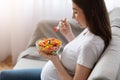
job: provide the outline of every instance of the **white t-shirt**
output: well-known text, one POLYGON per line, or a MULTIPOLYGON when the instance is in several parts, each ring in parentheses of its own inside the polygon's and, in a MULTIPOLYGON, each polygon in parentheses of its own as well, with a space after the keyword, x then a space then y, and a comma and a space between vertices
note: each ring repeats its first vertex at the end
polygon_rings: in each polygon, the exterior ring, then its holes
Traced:
MULTIPOLYGON (((91 69, 92 67, 93 69, 93 67, 100 56, 104 48, 104 43, 103 39, 102 39, 98 36, 97 36, 90 32, 88 34, 84 35, 84 32, 85 34, 88 30, 87 27, 84 31, 73 40, 70 42, 65 46, 63 51, 61 55, 61 61, 65 68, 68 72, 69 74, 73 76, 75 72, 76 65, 79 64, 91 69)), ((57 71, 54 65, 51 61, 48 61, 48 62, 44 67, 41 74, 41 79, 44 80, 61 80, 57 71)))

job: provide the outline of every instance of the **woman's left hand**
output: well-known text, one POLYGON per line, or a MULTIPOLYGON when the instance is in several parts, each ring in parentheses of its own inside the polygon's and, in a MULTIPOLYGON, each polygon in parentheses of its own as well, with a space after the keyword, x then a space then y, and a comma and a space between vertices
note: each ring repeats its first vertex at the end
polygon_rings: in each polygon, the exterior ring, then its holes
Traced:
POLYGON ((52 61, 56 61, 59 60, 59 56, 57 54, 55 55, 48 55, 45 53, 41 51, 39 51, 39 54, 45 58, 52 61))

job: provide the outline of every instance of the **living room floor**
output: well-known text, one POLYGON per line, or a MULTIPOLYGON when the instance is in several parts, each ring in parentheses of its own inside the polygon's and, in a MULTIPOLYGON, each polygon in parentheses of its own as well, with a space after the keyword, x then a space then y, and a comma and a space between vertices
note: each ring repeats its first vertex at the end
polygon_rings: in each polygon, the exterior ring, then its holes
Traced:
POLYGON ((13 68, 14 66, 12 63, 12 57, 10 56, 8 56, 5 60, 0 62, 0 70, 8 70, 13 68))

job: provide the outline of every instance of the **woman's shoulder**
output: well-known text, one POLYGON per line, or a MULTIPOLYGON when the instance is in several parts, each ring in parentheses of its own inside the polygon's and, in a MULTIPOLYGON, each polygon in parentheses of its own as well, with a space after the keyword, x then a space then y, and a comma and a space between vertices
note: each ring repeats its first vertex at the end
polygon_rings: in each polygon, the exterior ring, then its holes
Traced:
POLYGON ((103 44, 104 44, 104 40, 99 36, 95 35, 94 36, 91 40, 91 42, 95 44, 100 44, 98 45, 103 44))
POLYGON ((100 37, 96 35, 92 34, 94 35, 92 37, 88 39, 83 42, 82 47, 89 48, 96 48, 94 47, 99 48, 103 48, 104 46, 104 40, 100 37))

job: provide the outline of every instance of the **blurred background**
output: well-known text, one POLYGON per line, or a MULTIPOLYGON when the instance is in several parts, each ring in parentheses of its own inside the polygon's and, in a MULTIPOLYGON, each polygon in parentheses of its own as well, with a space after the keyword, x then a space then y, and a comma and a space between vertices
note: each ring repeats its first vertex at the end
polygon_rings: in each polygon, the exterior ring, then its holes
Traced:
MULTIPOLYGON (((25 49, 32 34, 32 33, 36 27, 39 21, 44 20, 59 20, 65 17, 68 19, 71 19, 72 15, 72 5, 71 0, 0 0, 0 61, 2 61, 6 59, 7 57, 11 55, 12 57, 12 62, 15 64, 19 54, 25 49)), ((110 11, 114 8, 116 7, 120 7, 120 0, 105 0, 107 7, 108 11, 110 11)))

